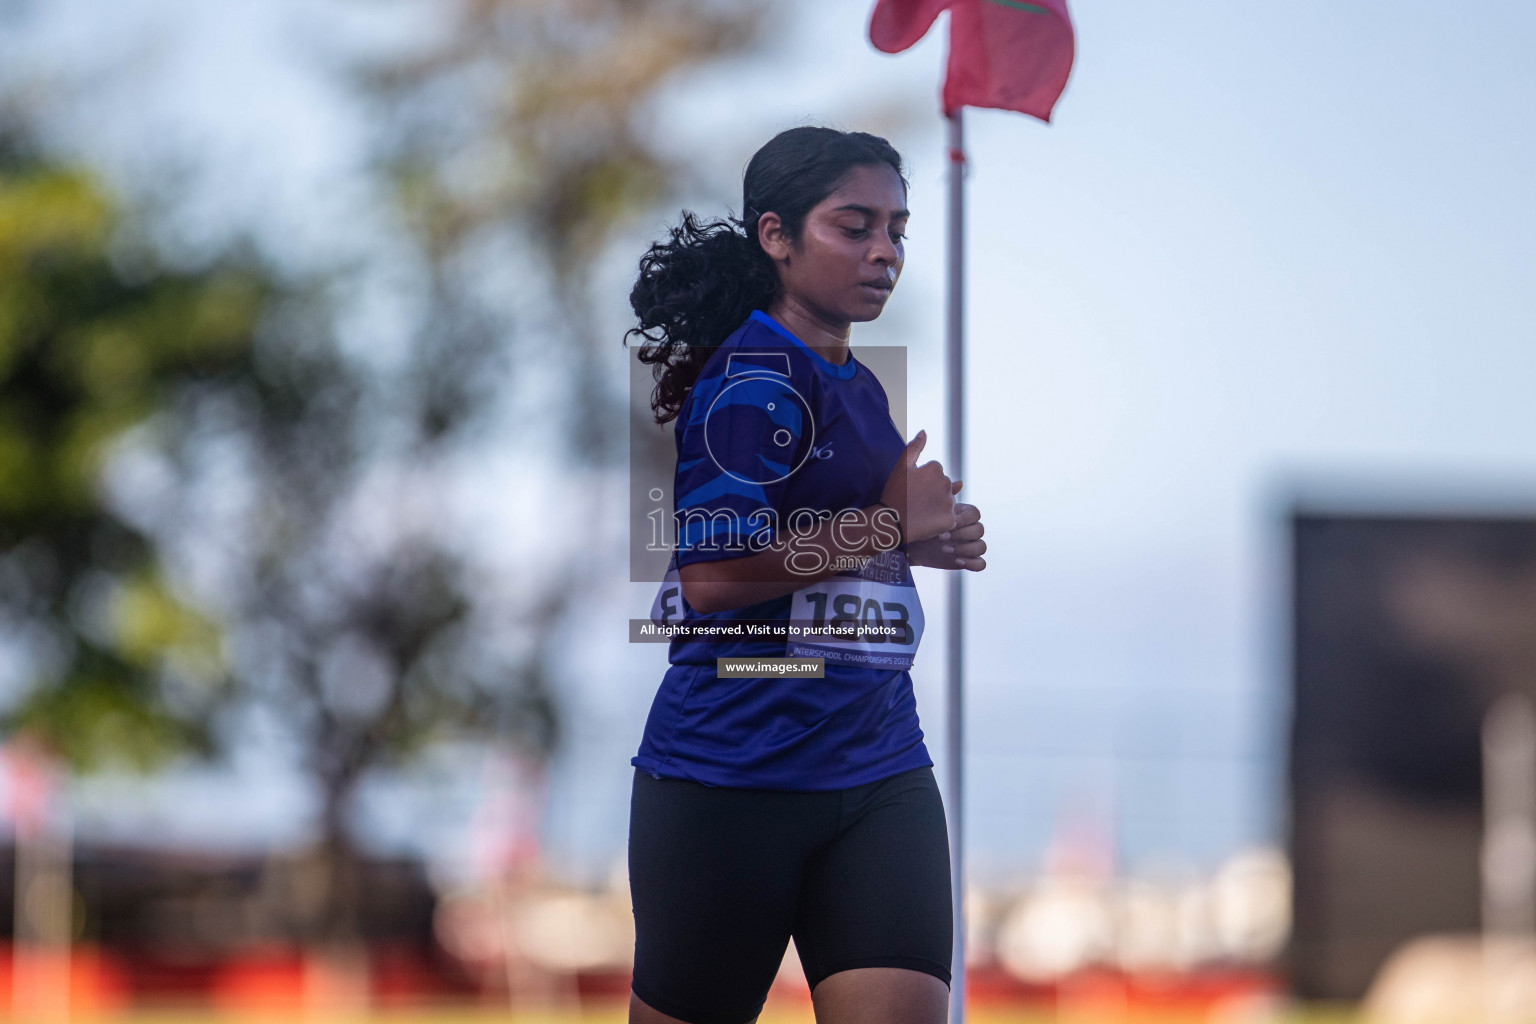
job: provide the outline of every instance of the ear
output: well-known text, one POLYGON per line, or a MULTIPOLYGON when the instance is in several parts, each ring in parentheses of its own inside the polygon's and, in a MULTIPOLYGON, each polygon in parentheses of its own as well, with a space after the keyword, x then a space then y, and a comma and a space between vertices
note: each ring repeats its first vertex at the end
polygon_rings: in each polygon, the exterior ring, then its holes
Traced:
POLYGON ((769 211, 761 214, 757 224, 758 242, 767 255, 776 262, 783 262, 789 258, 792 243, 784 230, 782 221, 777 213, 769 211))

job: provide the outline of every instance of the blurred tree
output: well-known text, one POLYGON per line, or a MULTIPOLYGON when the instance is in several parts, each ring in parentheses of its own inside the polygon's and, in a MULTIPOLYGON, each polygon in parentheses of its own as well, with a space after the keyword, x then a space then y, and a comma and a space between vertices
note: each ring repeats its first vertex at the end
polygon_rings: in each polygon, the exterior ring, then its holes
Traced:
POLYGON ((248 256, 179 272, 122 243, 108 204, 86 179, 40 163, 12 162, 0 177, 0 510, 5 531, 0 588, 40 639, 28 662, 39 668, 13 719, 48 733, 83 765, 122 745, 146 762, 175 749, 213 749, 222 735, 217 718, 260 709, 293 740, 320 792, 320 841, 293 888, 292 935, 321 945, 355 941, 359 902, 350 811, 360 781, 445 737, 494 736, 545 759, 557 745, 556 644, 610 554, 588 540, 614 507, 611 478, 623 455, 625 368, 616 339, 602 339, 589 290, 593 269, 618 227, 665 196, 679 173, 648 142, 640 116, 668 76, 748 45, 759 27, 762 4, 685 0, 470 0, 433 47, 352 67, 384 126, 377 163, 403 214, 386 253, 325 280, 290 281, 248 256), (493 580, 454 530, 447 499, 469 455, 485 455, 485 427, 507 412, 555 461, 563 501, 529 491, 541 536, 522 538, 539 567, 518 580, 493 580), (401 281, 413 318, 392 361, 356 341, 379 323, 365 280, 401 281), (539 307, 513 324, 509 292, 539 307))
POLYGON ((595 542, 621 514, 612 480, 625 455, 626 369, 616 337, 602 336, 589 284, 615 233, 672 191, 683 169, 665 160, 646 131, 644 116, 669 78, 752 45, 763 25, 764 0, 467 0, 442 14, 447 23, 418 49, 353 62, 350 79, 376 115, 378 168, 392 186, 415 274, 415 326, 396 374, 398 408, 410 409, 413 428, 398 441, 417 463, 439 461, 458 444, 484 442, 492 453, 510 448, 513 438, 485 439, 477 433, 490 423, 514 423, 516 448, 540 450, 558 492, 530 486, 515 497, 527 503, 536 533, 515 540, 528 555, 529 571, 513 581, 511 610, 491 627, 516 657, 489 674, 480 696, 513 697, 514 713, 480 720, 539 760, 552 754, 558 738, 556 685, 571 626, 596 582, 611 573, 615 553, 595 542))
POLYGON ((7 731, 36 735, 77 768, 156 767, 178 753, 212 754, 234 737, 219 717, 260 706, 290 728, 322 793, 321 844, 291 902, 287 927, 297 939, 345 941, 355 933, 357 899, 345 808, 366 770, 410 753, 442 730, 495 728, 547 749, 552 719, 546 701, 513 677, 475 673, 466 616, 472 605, 457 557, 427 530, 403 529, 373 548, 356 544, 360 488, 378 456, 370 437, 391 420, 390 396, 370 393, 366 372, 340 353, 325 282, 287 282, 247 250, 194 269, 173 269, 157 256, 88 173, 50 161, 30 143, 31 134, 13 120, 0 130, 0 623, 24 673, 6 715, 7 731))
POLYGON ((123 261, 132 254, 113 246, 120 217, 100 185, 84 171, 50 162, 29 145, 27 134, 10 122, 0 125, 0 623, 30 677, 20 678, 5 715, 8 733, 25 729, 78 767, 124 763, 147 769, 180 751, 211 749, 210 717, 228 688, 212 623, 172 593, 151 539, 104 499, 98 477, 115 442, 153 416, 177 389, 246 362, 255 320, 272 288, 258 268, 235 259, 188 273, 123 261))
MULTIPOLYGON (((669 80, 751 46, 761 35, 770 5, 764 0, 466 0, 448 34, 414 54, 358 64, 356 80, 375 101, 382 132, 380 160, 393 177, 412 232, 435 277, 429 304, 444 313, 465 307, 466 294, 443 284, 479 279, 503 309, 507 293, 545 296, 525 318, 536 322, 509 354, 534 386, 518 395, 522 419, 573 468, 617 465, 623 455, 626 409, 624 368, 611 337, 602 336, 590 286, 595 268, 618 230, 671 194, 689 170, 664 156, 650 114, 659 93, 669 80)), ((432 316, 429 331, 437 336, 417 347, 425 363, 449 340, 432 316)))
POLYGON ((352 80, 373 103, 380 127, 377 169, 394 187, 401 248, 378 259, 404 285, 416 314, 393 369, 370 373, 363 391, 336 364, 284 357, 284 385, 248 403, 246 437, 260 439, 249 475, 270 493, 248 535, 268 539, 244 557, 258 572, 241 620, 247 635, 260 638, 249 678, 265 680, 275 704, 308 723, 304 744, 324 794, 324 877, 330 897, 314 923, 343 940, 356 920, 345 817, 354 787, 371 769, 395 763, 445 734, 492 736, 544 761, 558 744, 556 684, 562 632, 614 555, 584 538, 601 536, 609 483, 584 471, 618 469, 624 453, 625 367, 617 345, 601 340, 588 290, 593 269, 616 230, 668 192, 679 173, 646 142, 640 116, 669 76, 748 45, 759 27, 761 4, 691 0, 472 0, 459 6, 430 48, 351 65, 352 80), (520 538, 531 568, 518 579, 489 579, 450 531, 441 498, 465 451, 480 458, 507 448, 509 438, 485 440, 484 428, 507 414, 552 462, 561 497, 527 491, 537 535, 520 538), (519 323, 510 314, 507 294, 548 296, 549 307, 519 323), (374 461, 359 457, 367 441, 374 461))

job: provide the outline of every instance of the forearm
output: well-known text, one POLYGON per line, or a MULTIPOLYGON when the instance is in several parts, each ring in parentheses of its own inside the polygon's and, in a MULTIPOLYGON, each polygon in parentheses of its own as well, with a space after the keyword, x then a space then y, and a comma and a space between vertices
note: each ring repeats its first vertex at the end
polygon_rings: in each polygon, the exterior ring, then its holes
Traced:
POLYGON ((761 552, 749 556, 685 565, 679 571, 685 598, 696 611, 710 613, 748 606, 784 596, 812 583, 858 567, 879 554, 897 547, 902 542, 896 512, 881 503, 862 509, 847 509, 803 532, 791 532, 761 552))

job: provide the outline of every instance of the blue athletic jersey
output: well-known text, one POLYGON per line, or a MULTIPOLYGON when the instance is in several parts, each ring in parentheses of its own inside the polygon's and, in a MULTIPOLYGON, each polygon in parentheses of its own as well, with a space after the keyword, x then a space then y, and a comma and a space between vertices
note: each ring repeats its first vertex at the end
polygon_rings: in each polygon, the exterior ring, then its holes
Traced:
MULTIPOLYGON (((797 515, 803 532, 811 518, 875 505, 906 443, 891 418, 887 396, 875 375, 851 357, 842 366, 828 362, 768 315, 758 310, 711 354, 679 411, 674 430, 678 458, 673 490, 679 537, 672 566, 751 555, 779 536, 793 535, 797 515)), ((669 650, 670 666, 654 699, 634 765, 656 777, 682 777, 709 785, 800 790, 842 789, 933 764, 924 744, 909 672, 827 659, 823 679, 718 678, 717 657, 785 657, 784 639, 713 642, 673 638, 669 650)), ((790 619, 791 595, 713 614, 698 613, 669 587, 657 598, 669 622, 699 623, 790 619)), ((891 554, 899 576, 912 583, 904 555, 891 554)))

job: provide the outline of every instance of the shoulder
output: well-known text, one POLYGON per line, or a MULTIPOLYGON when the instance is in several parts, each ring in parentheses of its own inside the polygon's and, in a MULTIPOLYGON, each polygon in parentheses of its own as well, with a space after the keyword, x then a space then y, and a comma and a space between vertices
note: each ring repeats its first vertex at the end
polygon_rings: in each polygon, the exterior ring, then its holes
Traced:
POLYGON ((680 429, 686 429, 690 422, 703 417, 720 393, 734 383, 749 379, 782 378, 788 381, 793 390, 808 398, 817 388, 815 369, 804 349, 781 336, 761 320, 750 317, 714 349, 702 367, 685 401, 678 418, 680 429))

